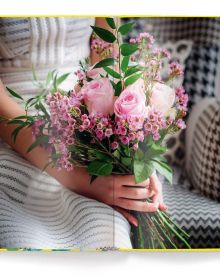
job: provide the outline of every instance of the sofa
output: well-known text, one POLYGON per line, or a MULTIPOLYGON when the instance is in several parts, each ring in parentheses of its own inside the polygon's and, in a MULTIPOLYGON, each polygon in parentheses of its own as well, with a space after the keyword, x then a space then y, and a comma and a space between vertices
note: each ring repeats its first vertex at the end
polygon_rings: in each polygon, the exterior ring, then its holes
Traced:
POLYGON ((189 112, 186 119, 187 127, 184 131, 175 135, 167 140, 167 145, 170 149, 167 158, 172 166, 174 174, 174 181, 172 187, 161 175, 160 178, 163 184, 163 190, 164 200, 168 207, 168 211, 176 222, 190 235, 189 242, 192 248, 220 248, 220 130, 220 24, 220 18, 142 18, 126 19, 122 21, 133 21, 136 23, 134 32, 126 39, 134 37, 140 32, 148 32, 152 33, 160 46, 168 47, 174 58, 183 64, 185 75, 181 82, 185 88, 189 96, 189 112), (184 44, 185 48, 181 48, 184 44))

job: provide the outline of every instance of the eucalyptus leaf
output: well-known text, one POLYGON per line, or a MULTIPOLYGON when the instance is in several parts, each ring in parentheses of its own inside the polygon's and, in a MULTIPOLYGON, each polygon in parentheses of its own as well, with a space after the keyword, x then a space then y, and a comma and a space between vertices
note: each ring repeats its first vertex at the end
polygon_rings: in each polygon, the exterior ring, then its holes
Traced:
POLYGON ((104 69, 108 74, 114 78, 119 79, 121 78, 121 75, 120 74, 109 67, 104 67, 104 69))
POLYGON ((115 59, 111 58, 107 58, 105 59, 104 59, 98 62, 93 68, 93 69, 95 68, 99 68, 103 67, 110 66, 114 65, 115 61, 115 59))
POLYGON ((91 27, 96 34, 102 39, 107 42, 112 43, 114 43, 116 39, 115 35, 111 32, 105 29, 99 27, 93 26, 91 26, 91 27))
POLYGON ((130 22, 128 23, 127 23, 123 25, 120 26, 118 30, 122 35, 125 35, 129 33, 132 29, 135 24, 134 22, 130 22))
POLYGON ((125 43, 120 46, 121 52, 122 55, 124 56, 128 56, 134 53, 138 50, 138 44, 133 44, 125 43))
POLYGON ((124 72, 125 72, 128 66, 130 57, 128 56, 124 56, 122 60, 121 66, 121 70, 124 72))
POLYGON ((116 29, 116 25, 114 19, 112 18, 108 18, 107 16, 106 21, 108 24, 112 29, 116 29))
POLYGON ((142 70, 137 66, 133 66, 131 67, 130 67, 126 70, 125 75, 125 77, 127 77, 140 71, 142 70))
POLYGON ((115 89, 115 96, 119 96, 122 91, 122 82, 120 81, 116 84, 115 89))
POLYGON ((141 77, 143 73, 140 73, 133 75, 126 79, 125 82, 125 86, 126 86, 130 85, 134 83, 141 77))

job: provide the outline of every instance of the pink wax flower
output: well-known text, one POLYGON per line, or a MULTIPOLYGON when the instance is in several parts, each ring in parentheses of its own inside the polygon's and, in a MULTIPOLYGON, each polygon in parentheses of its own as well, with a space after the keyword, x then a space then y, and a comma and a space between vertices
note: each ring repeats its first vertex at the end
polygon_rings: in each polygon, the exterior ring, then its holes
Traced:
POLYGON ((85 79, 86 76, 85 73, 81 70, 80 69, 74 72, 74 73, 77 77, 80 81, 81 80, 85 79))
POLYGON ((172 107, 174 103, 175 99, 175 90, 166 85, 162 83, 156 82, 153 87, 152 89, 152 93, 150 99, 150 105, 154 108, 166 115, 172 107))
POLYGON ((144 92, 143 83, 141 79, 139 80, 135 83, 134 84, 127 87, 116 100, 114 105, 114 109, 115 115, 119 118, 123 118, 127 119, 131 117, 138 117, 140 118, 145 116, 146 114, 146 107, 145 103, 146 101, 146 97, 144 92))
POLYGON ((184 73, 182 65, 180 65, 180 64, 176 62, 171 62, 173 63, 169 64, 169 73, 170 77, 175 77, 182 76, 184 73))
POLYGON ((111 147, 114 151, 115 150, 118 148, 119 145, 118 142, 115 141, 111 143, 111 147))
POLYGON ((89 82, 84 86, 83 87, 81 91, 84 97, 84 101, 90 114, 95 115, 98 113, 100 113, 106 116, 113 113, 114 99, 114 91, 109 79, 105 78, 100 78, 100 79, 89 82))
POLYGON ((182 119, 178 119, 176 122, 177 127, 181 129, 182 129, 186 128, 186 124, 185 123, 182 119))

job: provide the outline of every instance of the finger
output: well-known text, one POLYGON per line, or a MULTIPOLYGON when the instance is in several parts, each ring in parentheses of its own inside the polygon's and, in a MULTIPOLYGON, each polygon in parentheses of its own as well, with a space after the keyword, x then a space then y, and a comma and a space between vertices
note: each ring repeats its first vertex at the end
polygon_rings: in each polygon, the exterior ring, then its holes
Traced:
POLYGON ((162 187, 161 183, 158 178, 155 172, 150 178, 150 186, 154 191, 155 193, 153 197, 152 196, 152 200, 154 203, 159 202, 159 208, 161 211, 165 211, 169 209, 163 201, 162 191, 162 187))
POLYGON ((167 211, 168 209, 168 207, 166 206, 167 205, 162 202, 160 202, 159 205, 159 209, 162 211, 167 211))
POLYGON ((113 208, 119 212, 132 224, 137 227, 138 226, 138 222, 137 218, 132 215, 127 211, 119 207, 115 206, 113 208))
POLYGON ((129 199, 123 198, 117 198, 117 202, 116 200, 117 205, 121 207, 126 209, 138 211, 143 212, 153 212, 157 211, 158 207, 159 207, 159 203, 158 202, 154 203, 155 202, 150 203, 145 201, 141 201, 129 199))
POLYGON ((152 191, 146 188, 134 188, 130 187, 122 186, 119 190, 117 195, 120 197, 134 199, 145 199, 151 196, 152 191))
POLYGON ((140 186, 144 187, 149 186, 150 182, 150 180, 148 179, 142 182, 137 184, 135 181, 135 179, 134 175, 128 175, 124 176, 118 175, 120 176, 117 176, 118 181, 120 185, 129 186, 140 186))

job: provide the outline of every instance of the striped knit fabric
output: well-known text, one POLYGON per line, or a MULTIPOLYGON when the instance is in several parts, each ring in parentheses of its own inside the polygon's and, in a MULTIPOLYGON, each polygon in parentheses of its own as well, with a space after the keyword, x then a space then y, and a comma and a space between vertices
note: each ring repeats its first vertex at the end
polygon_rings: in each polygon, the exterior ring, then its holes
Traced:
MULTIPOLYGON (((37 169, 13 151, 4 143, 0 141, 0 247, 15 248, 52 248, 56 249, 73 248, 88 249, 109 248, 132 248, 130 232, 130 225, 125 218, 111 207, 105 204, 70 191, 61 185, 53 178, 37 169)), ((94 24, 94 18, 0 18, 0 78, 4 84, 20 93, 25 99, 36 95, 36 88, 32 82, 31 66, 35 65, 40 80, 45 81, 48 70, 59 69, 59 73, 69 72, 73 73, 79 60, 89 55, 89 40, 91 33, 90 25, 94 24)), ((75 76, 71 74, 64 87, 71 88, 74 83, 75 76)))

